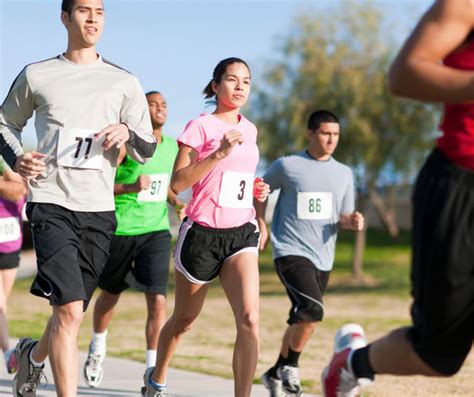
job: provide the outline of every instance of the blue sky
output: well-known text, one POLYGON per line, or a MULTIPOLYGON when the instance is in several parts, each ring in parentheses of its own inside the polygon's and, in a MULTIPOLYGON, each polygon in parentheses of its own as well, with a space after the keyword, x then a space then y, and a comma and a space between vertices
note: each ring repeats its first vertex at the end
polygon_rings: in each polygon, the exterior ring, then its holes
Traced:
MULTIPOLYGON (((255 82, 275 53, 280 38, 285 36, 294 15, 315 8, 322 9, 339 4, 337 0, 166 0, 106 0, 106 29, 97 50, 106 58, 132 72, 139 78, 145 91, 158 90, 164 94, 169 104, 169 116, 165 131, 173 136, 179 135, 187 121, 199 115, 205 108, 201 92, 211 77, 213 68, 219 60, 231 56, 241 57, 250 64, 255 82)), ((0 0, 0 102, 4 99, 14 79, 26 64, 54 56, 66 50, 66 32, 59 19, 61 0, 0 0)), ((422 12, 433 1, 423 0, 378 0, 387 11, 387 17, 401 20, 399 37, 403 40, 422 12)), ((24 130, 24 142, 29 145, 36 145, 32 120, 24 130)))

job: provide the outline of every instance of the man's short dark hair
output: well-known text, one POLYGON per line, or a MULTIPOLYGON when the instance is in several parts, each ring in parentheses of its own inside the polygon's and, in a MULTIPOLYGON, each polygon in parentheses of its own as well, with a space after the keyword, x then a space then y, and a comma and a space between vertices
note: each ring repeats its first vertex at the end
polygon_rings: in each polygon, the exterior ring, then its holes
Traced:
POLYGON ((72 12, 73 8, 75 4, 75 0, 62 0, 61 10, 64 12, 65 12, 70 16, 72 12))
POLYGON ((308 129, 312 131, 317 131, 320 127, 321 123, 335 123, 339 124, 339 121, 335 114, 328 110, 319 110, 312 113, 309 118, 308 121, 308 129))
POLYGON ((162 94, 158 91, 157 91, 151 90, 153 91, 149 91, 144 95, 148 97, 150 95, 157 94, 161 95, 162 94))

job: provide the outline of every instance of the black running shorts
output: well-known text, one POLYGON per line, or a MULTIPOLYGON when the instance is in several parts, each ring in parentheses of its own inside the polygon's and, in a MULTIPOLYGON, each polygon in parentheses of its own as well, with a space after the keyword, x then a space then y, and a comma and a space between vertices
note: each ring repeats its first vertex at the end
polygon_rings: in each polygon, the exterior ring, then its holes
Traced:
POLYGON ((244 252, 252 252, 258 255, 258 246, 260 234, 255 223, 250 222, 238 227, 225 229, 217 229, 202 226, 186 218, 181 225, 174 255, 175 268, 182 273, 191 283, 200 284, 208 283, 217 277, 224 262, 231 257, 244 252))
POLYGON ((442 374, 449 375, 456 373, 462 365, 472 346, 474 335, 474 172, 456 166, 436 149, 429 157, 421 170, 416 183, 413 199, 413 225, 412 238, 413 252, 411 277, 413 302, 411 312, 413 324, 407 335, 417 353, 428 365, 442 374))
POLYGON ((114 235, 110 245, 110 256, 100 277, 99 282, 99 287, 108 292, 114 294, 118 294, 130 287, 146 293, 155 294, 166 295, 168 282, 171 242, 171 235, 168 230, 164 230, 135 236, 120 236, 114 235))
POLYGON ((61 305, 75 301, 82 300, 86 309, 98 282, 99 277, 108 258, 110 241, 116 227, 115 211, 99 212, 84 212, 72 211, 58 205, 41 203, 28 203, 26 211, 32 232, 37 259, 38 273, 33 282, 31 289, 32 294, 48 299, 52 305, 61 305))
POLYGON ((16 252, 8 253, 0 253, 0 270, 4 270, 17 268, 19 265, 20 259, 20 255, 21 251, 14 251, 16 252))
POLYGON ((292 304, 287 322, 289 325, 304 321, 311 322, 322 321, 324 314, 323 295, 327 286, 330 272, 317 269, 315 265, 307 257, 290 255, 277 258, 274 259, 275 268, 280 279, 285 287, 292 304))

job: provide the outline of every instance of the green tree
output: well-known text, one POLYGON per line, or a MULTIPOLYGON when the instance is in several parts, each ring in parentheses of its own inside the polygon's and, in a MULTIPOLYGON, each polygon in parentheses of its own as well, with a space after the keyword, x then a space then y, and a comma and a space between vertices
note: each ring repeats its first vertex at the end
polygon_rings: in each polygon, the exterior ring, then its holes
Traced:
MULTIPOLYGON (((386 83, 386 73, 395 51, 393 29, 388 28, 380 6, 373 2, 345 1, 323 12, 301 14, 296 16, 292 28, 277 51, 277 59, 265 62, 267 66, 263 81, 258 86, 252 104, 252 115, 259 128, 259 146, 264 159, 271 161, 278 157, 303 148, 306 144, 305 132, 307 119, 312 111, 322 108, 331 109, 341 120, 341 137, 335 156, 339 160, 352 166, 360 194, 359 201, 362 211, 366 212, 369 201, 376 208, 391 234, 395 236, 398 232, 394 211, 387 200, 378 193, 377 186, 388 167, 399 176, 412 175, 433 143, 437 112, 433 106, 394 98, 388 91, 386 83)), ((365 235, 365 231, 357 234, 354 261, 354 276, 360 276, 365 235)))

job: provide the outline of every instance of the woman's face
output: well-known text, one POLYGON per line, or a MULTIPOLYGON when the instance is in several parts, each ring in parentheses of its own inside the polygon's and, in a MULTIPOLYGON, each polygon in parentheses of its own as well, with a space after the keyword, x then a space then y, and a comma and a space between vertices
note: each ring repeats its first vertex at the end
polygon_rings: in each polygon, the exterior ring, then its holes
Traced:
POLYGON ((227 66, 226 72, 223 75, 219 83, 213 82, 212 85, 214 92, 216 93, 218 106, 223 106, 230 109, 240 108, 246 104, 250 93, 251 81, 250 72, 246 65, 240 62, 236 62, 227 66))

